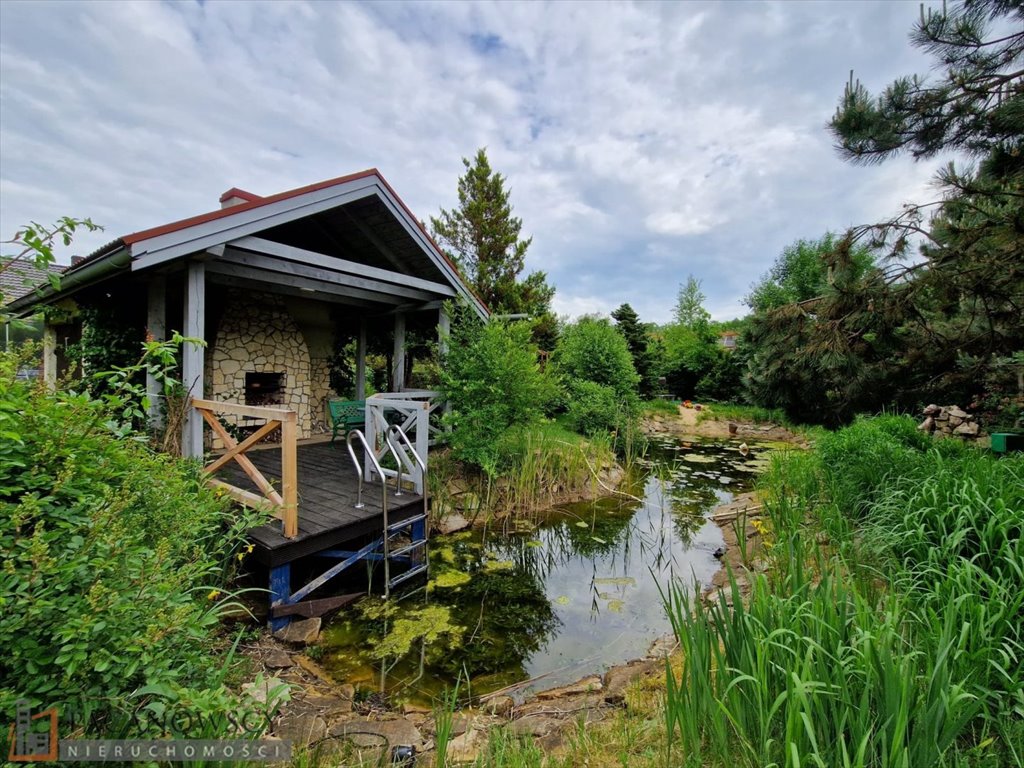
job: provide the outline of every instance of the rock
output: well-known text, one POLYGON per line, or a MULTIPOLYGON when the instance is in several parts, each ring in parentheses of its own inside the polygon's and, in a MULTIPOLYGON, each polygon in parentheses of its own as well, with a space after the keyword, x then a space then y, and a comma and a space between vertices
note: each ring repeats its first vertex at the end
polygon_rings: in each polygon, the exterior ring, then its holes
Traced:
POLYGON ((540 700, 548 700, 562 697, 588 693, 597 691, 601 691, 603 687, 601 678, 595 675, 591 675, 573 683, 568 685, 543 691, 537 694, 536 698, 540 700))
POLYGON ((446 755, 448 764, 469 763, 474 762, 477 758, 481 749, 486 744, 486 739, 481 731, 471 727, 463 733, 454 737, 447 745, 446 755))
POLYGON ((932 416, 928 416, 918 425, 917 429, 925 432, 930 433, 934 431, 936 424, 934 419, 932 416))
POLYGON ((273 634, 276 639, 286 642, 301 645, 308 645, 316 642, 321 628, 321 621, 319 617, 306 619, 293 622, 273 634))
POLYGON ((669 634, 657 639, 653 642, 648 650, 647 656, 651 658, 660 659, 666 658, 674 651, 678 644, 677 640, 674 635, 669 634))
POLYGON ((616 704, 624 702, 626 691, 631 683, 639 677, 660 667, 659 663, 652 660, 630 662, 629 664, 609 668, 604 677, 604 698, 606 702, 616 704))
POLYGON ((508 724, 506 728, 509 733, 516 736, 530 736, 543 737, 550 733, 557 731, 561 725, 560 721, 554 718, 540 715, 529 715, 516 720, 508 724))
POLYGON ((279 677, 269 677, 260 681, 256 681, 243 685, 242 690, 243 694, 250 697, 256 702, 262 704, 266 704, 269 699, 280 698, 281 695, 288 686, 279 677))
POLYGON ((712 554, 714 558, 721 560, 725 555, 727 551, 727 547, 723 546, 717 547, 712 554))
POLYGON ((501 717, 505 717, 509 715, 515 706, 515 701, 511 696, 501 695, 487 699, 482 705, 484 711, 495 716, 501 717))
POLYGON ((948 419, 949 426, 956 427, 963 423, 964 419, 955 415, 950 412, 948 419))
POLYGON ((435 531, 441 534, 450 534, 464 529, 470 527, 470 521, 462 515, 456 512, 452 512, 433 522, 433 527, 435 531))
POLYGON ((947 410, 943 408, 939 412, 935 417, 936 422, 947 422, 949 418, 949 414, 947 410))
POLYGON ((313 744, 325 738, 327 734, 327 726, 324 718, 316 714, 304 713, 297 713, 293 714, 285 714, 275 727, 274 732, 279 738, 289 740, 302 745, 313 744))
POLYGON ((352 700, 336 696, 307 695, 302 702, 322 713, 325 717, 330 718, 334 717, 338 715, 350 713, 352 710, 352 700))
POLYGON ((402 706, 402 712, 406 715, 422 715, 431 713, 431 709, 424 706, 406 702, 402 706))
POLYGON ((735 436, 738 431, 738 425, 732 422, 728 422, 728 431, 730 436, 735 436))
POLYGON ((972 421, 965 421, 965 422, 956 427, 953 431, 954 434, 966 437, 974 437, 978 435, 979 431, 979 425, 972 421))
POLYGON ((946 409, 950 417, 960 419, 961 421, 968 418, 969 414, 956 406, 951 406, 946 409))
POLYGON ((289 655, 281 649, 272 649, 264 656, 264 666, 270 669, 285 669, 294 666, 294 663, 289 655))
POLYGON ((338 686, 338 694, 343 698, 352 701, 355 696, 355 689, 354 685, 347 683, 338 686))
POLYGON ((358 747, 387 747, 392 748, 402 745, 410 745, 420 749, 423 743, 421 732, 409 719, 403 717, 391 720, 377 721, 359 719, 346 721, 331 728, 329 733, 332 738, 344 737, 358 747))
POLYGON ((938 414, 942 409, 936 404, 930 404, 924 409, 923 414, 925 416, 934 416, 938 414))

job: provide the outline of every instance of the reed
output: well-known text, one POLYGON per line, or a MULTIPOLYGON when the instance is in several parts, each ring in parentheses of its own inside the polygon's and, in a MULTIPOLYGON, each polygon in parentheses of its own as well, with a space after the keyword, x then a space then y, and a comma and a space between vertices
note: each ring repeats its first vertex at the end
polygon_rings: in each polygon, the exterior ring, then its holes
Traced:
POLYGON ((764 477, 762 493, 777 543, 770 553, 775 567, 770 578, 755 577, 747 605, 733 579, 732 602, 707 604, 676 583, 662 594, 684 657, 679 672, 667 665, 665 723, 669 765, 681 755, 698 765, 861 766, 1020 765, 1024 714, 1024 542, 1024 459, 998 459, 972 448, 922 439, 907 419, 884 417, 865 421, 821 439, 815 452, 779 456, 764 477))

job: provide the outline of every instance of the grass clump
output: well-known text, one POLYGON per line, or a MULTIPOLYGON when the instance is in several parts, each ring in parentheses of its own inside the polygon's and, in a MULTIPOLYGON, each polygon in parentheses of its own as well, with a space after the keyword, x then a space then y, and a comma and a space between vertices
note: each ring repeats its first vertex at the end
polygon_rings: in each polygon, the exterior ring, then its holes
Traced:
POLYGON ((665 716, 669 745, 697 765, 817 765, 821 766, 1020 765, 1024 727, 1024 543, 1024 457, 1000 459, 952 441, 934 443, 917 432, 909 418, 868 418, 820 440, 815 451, 780 455, 764 479, 763 496, 776 541, 771 578, 755 577, 747 606, 734 582, 731 602, 706 606, 676 585, 669 588, 665 599, 682 649, 683 669, 667 671, 665 716), (822 546, 822 529, 831 543, 822 546))

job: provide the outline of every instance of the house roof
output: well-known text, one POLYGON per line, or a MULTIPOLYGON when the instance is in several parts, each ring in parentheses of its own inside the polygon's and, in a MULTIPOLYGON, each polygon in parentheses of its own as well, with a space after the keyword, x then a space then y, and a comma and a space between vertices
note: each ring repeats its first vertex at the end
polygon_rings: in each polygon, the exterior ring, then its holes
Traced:
POLYGON ((6 258, 0 260, 0 293, 7 302, 12 301, 28 294, 41 284, 48 283, 48 276, 52 274, 59 275, 67 268, 60 265, 53 264, 41 269, 33 263, 21 260, 13 262, 6 258))
MULTIPOLYGON (((390 255, 392 263, 408 264, 411 276, 439 275, 484 315, 488 313, 487 307, 462 278, 458 270, 377 169, 373 168, 268 196, 260 196, 234 187, 221 195, 221 203, 234 197, 244 201, 227 207, 128 234, 110 241, 66 270, 63 277, 72 285, 78 285, 86 274, 90 283, 105 279, 104 263, 138 271, 253 234, 267 234, 271 239, 298 238, 309 242, 300 245, 308 250, 325 252, 338 239, 325 232, 324 215, 343 207, 356 213, 346 215, 349 220, 362 216, 372 224, 352 222, 363 234, 358 235, 364 256, 374 250, 389 250, 389 245, 401 241, 390 255), (391 239, 387 243, 378 237, 374 227, 385 227, 391 239), (317 226, 299 226, 308 220, 317 226)), ((32 301, 22 300, 15 309, 24 310, 32 301)), ((51 300, 58 294, 51 291, 44 299, 51 300)))

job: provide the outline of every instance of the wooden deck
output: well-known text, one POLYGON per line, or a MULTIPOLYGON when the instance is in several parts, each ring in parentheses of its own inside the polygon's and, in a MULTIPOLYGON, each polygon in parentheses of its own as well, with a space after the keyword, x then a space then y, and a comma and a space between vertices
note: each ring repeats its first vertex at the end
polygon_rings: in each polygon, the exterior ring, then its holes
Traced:
MULTIPOLYGON (((282 535, 280 521, 251 530, 249 536, 255 546, 253 555, 258 562, 271 567, 285 564, 305 556, 374 534, 382 534, 383 524, 380 481, 364 483, 363 492, 364 509, 356 509, 357 487, 356 473, 344 443, 338 441, 334 446, 327 442, 298 445, 298 536, 288 540, 282 535)), ((408 490, 399 497, 394 496, 394 481, 389 486, 388 503, 389 521, 393 523, 422 512, 422 497, 408 490)), ((246 455, 267 478, 276 484, 281 479, 281 453, 278 449, 250 450, 246 455)), ((237 464, 233 462, 217 472, 216 477, 244 489, 258 490, 237 464)))

